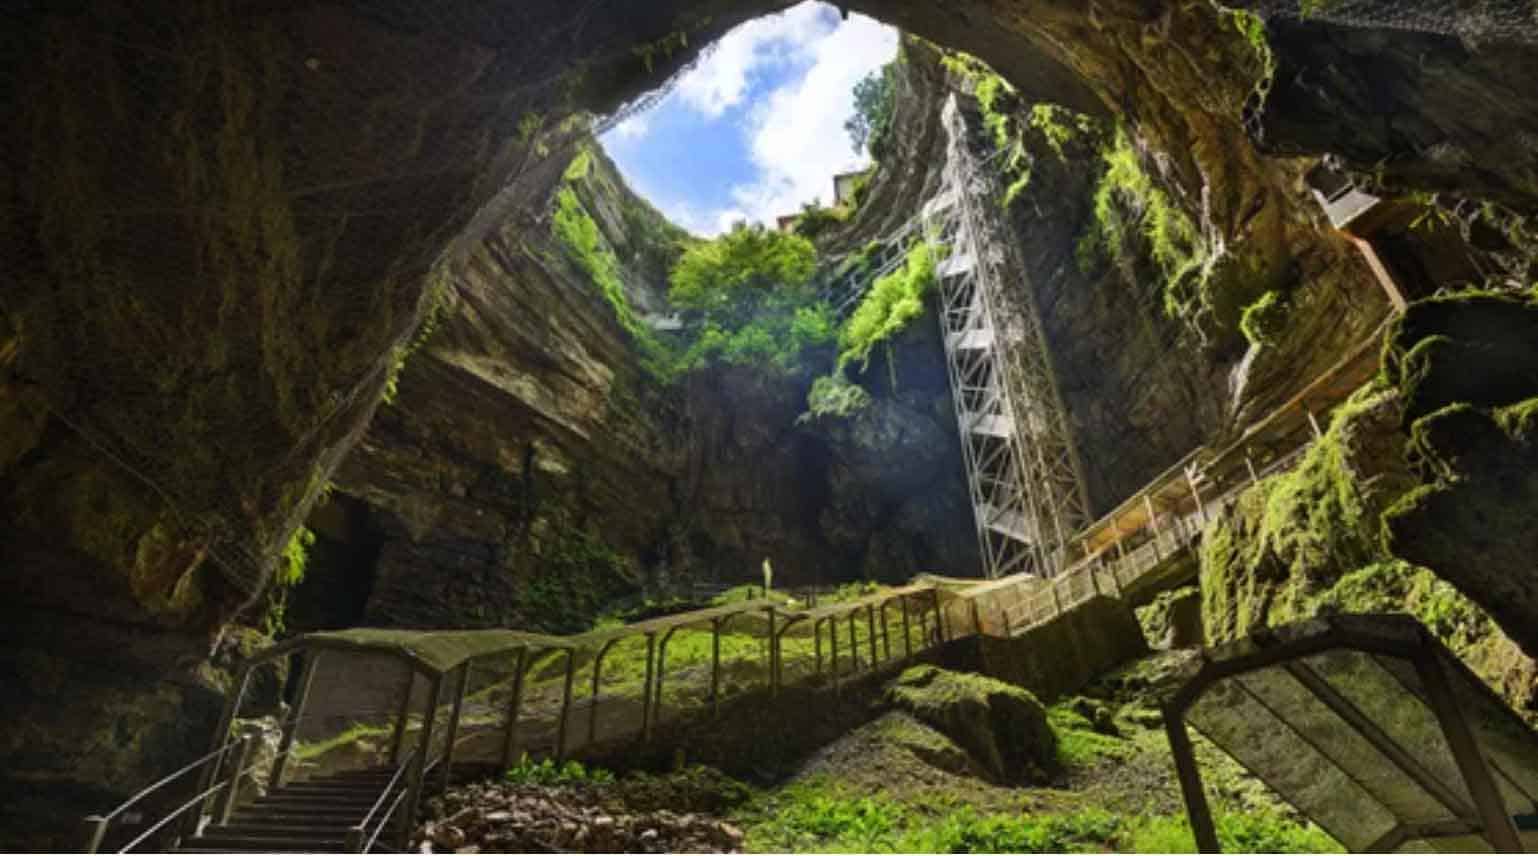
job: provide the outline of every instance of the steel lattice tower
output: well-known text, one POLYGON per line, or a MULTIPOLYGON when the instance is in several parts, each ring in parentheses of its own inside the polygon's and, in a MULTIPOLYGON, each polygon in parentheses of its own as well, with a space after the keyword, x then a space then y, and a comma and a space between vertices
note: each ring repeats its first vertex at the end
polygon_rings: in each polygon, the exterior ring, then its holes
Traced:
POLYGON ((954 403, 986 576, 994 578, 1020 573, 1050 577, 1067 565, 1066 541, 1091 519, 1066 411, 1061 401, 1044 332, 1018 251, 998 215, 1000 194, 987 164, 980 164, 968 149, 965 123, 953 96, 945 106, 944 120, 950 138, 942 191, 921 214, 925 238, 949 254, 938 268, 941 325, 954 403))

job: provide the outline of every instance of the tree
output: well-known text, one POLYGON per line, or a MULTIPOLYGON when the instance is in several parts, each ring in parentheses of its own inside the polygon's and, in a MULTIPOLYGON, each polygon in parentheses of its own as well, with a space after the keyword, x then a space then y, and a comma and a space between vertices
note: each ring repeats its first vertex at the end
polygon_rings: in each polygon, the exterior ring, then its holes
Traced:
POLYGON ((811 283, 816 267, 816 252, 811 242, 801 236, 740 224, 718 238, 691 246, 673 269, 669 297, 673 305, 695 316, 698 322, 682 364, 687 371, 711 363, 754 366, 788 372, 800 369, 802 351, 834 343, 836 322, 827 304, 819 299, 811 283))
POLYGON ((868 149, 873 157, 879 159, 885 150, 886 138, 890 129, 894 110, 895 94, 896 65, 895 60, 863 78, 854 86, 855 113, 844 123, 856 153, 860 153, 868 149))
POLYGON ((695 244, 687 250, 673 269, 669 299, 678 308, 698 311, 717 320, 724 320, 723 316, 742 316, 757 308, 769 296, 776 293, 798 293, 806 288, 816 268, 816 250, 806 238, 767 229, 760 225, 738 224, 730 231, 713 240, 695 244))

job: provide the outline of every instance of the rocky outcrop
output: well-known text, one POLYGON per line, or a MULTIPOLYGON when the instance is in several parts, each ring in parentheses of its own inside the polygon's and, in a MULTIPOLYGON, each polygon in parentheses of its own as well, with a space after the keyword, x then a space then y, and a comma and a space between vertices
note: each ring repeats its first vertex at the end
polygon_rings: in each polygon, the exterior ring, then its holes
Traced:
MULTIPOLYGON (((512 220, 455 269, 452 296, 439 328, 404 370, 394 405, 384 408, 336 478, 341 502, 361 503, 377 543, 361 620, 371 624, 423 626, 516 626, 568 631, 583 628, 602 604, 668 576, 752 583, 769 557, 783 585, 862 578, 898 581, 922 571, 970 572, 976 565, 974 540, 936 323, 929 317, 894 344, 895 366, 872 379, 873 405, 852 420, 801 421, 812 370, 831 356, 813 353, 807 369, 788 373, 715 365, 676 378, 648 367, 643 344, 622 322, 614 305, 543 221, 512 220)), ((683 235, 627 189, 602 151, 591 151, 586 173, 548 186, 547 195, 572 190, 618 260, 627 311, 665 317, 667 273, 683 235)), ((319 524, 319 545, 353 564, 359 554, 337 549, 319 524)), ((323 566, 309 572, 326 578, 358 570, 323 566)))
POLYGON ((965 749, 993 780, 1004 783, 1041 782, 1059 769, 1057 736, 1049 724, 1045 708, 1029 691, 985 676, 947 671, 931 665, 909 668, 890 684, 886 692, 887 703, 924 721, 965 749))
POLYGON ((1528 520, 1538 505, 1538 303, 1528 297, 1479 295, 1427 301, 1413 306, 1397 327, 1386 374, 1405 397, 1404 426, 1409 435, 1408 450, 1420 482, 1390 509, 1385 518, 1386 546, 1397 555, 1433 570, 1486 610, 1529 657, 1538 657, 1538 632, 1529 617, 1538 605, 1538 572, 1532 560, 1538 545, 1528 520))
POLYGON ((1532 508, 1530 420, 1532 393, 1531 303, 1521 298, 1477 295, 1414 303, 1391 335, 1387 371, 1338 411, 1324 437, 1313 446, 1294 470, 1265 480, 1245 493, 1206 530, 1201 550, 1202 628, 1211 642, 1236 639, 1258 627, 1276 625, 1326 611, 1405 611, 1422 621, 1516 708, 1531 717, 1538 708, 1538 667, 1534 667, 1531 624, 1524 619, 1533 584, 1525 529, 1516 522, 1532 508))

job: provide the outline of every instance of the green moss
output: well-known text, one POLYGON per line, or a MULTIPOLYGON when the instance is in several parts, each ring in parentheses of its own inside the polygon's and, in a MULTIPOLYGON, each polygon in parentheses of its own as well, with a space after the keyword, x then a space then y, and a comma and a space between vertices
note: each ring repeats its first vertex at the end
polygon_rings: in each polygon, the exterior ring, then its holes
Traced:
POLYGON ((576 154, 569 163, 563 175, 563 181, 572 182, 585 180, 591 172, 593 156, 591 150, 584 145, 578 149, 576 154))
POLYGON ((1125 759, 1138 750, 1130 741, 1102 732, 1070 702, 1061 702, 1048 709, 1048 720, 1057 738, 1059 760, 1068 767, 1086 767, 1107 759, 1125 759))
POLYGON ((1150 255, 1165 277, 1161 290, 1166 313, 1173 317, 1195 318, 1198 313, 1211 311, 1216 300, 1209 287, 1214 259, 1213 251, 1196 225, 1142 167, 1138 154, 1126 129, 1120 129, 1102 154, 1106 167, 1094 194, 1094 226, 1082 237, 1078 251, 1081 267, 1099 251, 1106 251, 1114 259, 1129 251, 1134 235, 1146 241, 1150 255))
POLYGON ((795 234, 810 239, 815 239, 829 230, 848 221, 851 215, 850 210, 840 207, 825 207, 813 202, 805 205, 802 211, 795 219, 794 230, 795 234))
POLYGON ((1290 313, 1287 300, 1279 291, 1268 291, 1253 303, 1244 309, 1240 323, 1240 329, 1248 341, 1257 346, 1268 346, 1276 343, 1286 331, 1290 313))
MULTIPOLYGON (((1153 852, 1195 852, 1194 839, 1182 815, 1137 816, 1092 805, 1064 811, 989 811, 951 803, 915 805, 861 791, 828 777, 814 777, 752 799, 735 817, 744 827, 749 852, 889 852, 968 853, 1153 852)), ((1339 852, 1340 845, 1313 825, 1302 825, 1272 812, 1218 812, 1215 821, 1221 844, 1229 852, 1339 852)))
POLYGON ((851 382, 839 371, 831 375, 819 377, 814 380, 807 397, 808 410, 802 417, 803 422, 825 418, 847 419, 862 411, 870 405, 872 398, 865 389, 851 382))
POLYGON ((1358 416, 1380 405, 1389 393, 1370 387, 1358 392, 1340 408, 1324 437, 1312 444, 1294 468, 1266 479, 1241 494, 1232 510, 1206 528, 1201 551, 1203 622, 1208 638, 1214 641, 1236 638, 1257 627, 1311 614, 1310 598, 1317 590, 1334 582, 1342 573, 1382 558, 1376 519, 1365 503, 1349 458, 1358 416))
POLYGON ((888 341, 924 313, 924 299, 936 282, 937 251, 927 242, 918 242, 909 250, 903 267, 876 280, 839 331, 839 368, 858 361, 862 371, 868 366, 871 353, 876 345, 888 341))

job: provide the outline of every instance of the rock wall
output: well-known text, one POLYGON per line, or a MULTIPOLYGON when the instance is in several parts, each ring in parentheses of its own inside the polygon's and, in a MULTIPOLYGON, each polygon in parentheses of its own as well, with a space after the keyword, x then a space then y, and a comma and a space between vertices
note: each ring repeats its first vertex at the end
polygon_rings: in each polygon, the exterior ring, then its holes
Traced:
MULTIPOLYGON (((371 624, 422 626, 514 626, 566 631, 583 628, 602 604, 667 577, 754 583, 767 556, 784 584, 871 579, 900 580, 922 571, 974 572, 977 560, 936 321, 927 317, 895 345, 895 370, 881 372, 872 407, 851 421, 801 422, 811 377, 829 354, 812 354, 803 371, 785 374, 744 367, 712 367, 674 379, 648 370, 642 350, 597 286, 550 230, 546 212, 509 221, 455 270, 451 302, 437 332, 406 366, 394 405, 383 408, 336 478, 339 495, 363 504, 378 545, 362 619, 371 624)), ((549 186, 572 188, 619 261, 628 305, 664 315, 667 272, 685 237, 627 189, 606 156, 594 149, 586 176, 549 186)), ((343 564, 310 570, 323 578, 356 571, 357 553, 338 552, 343 564)))

